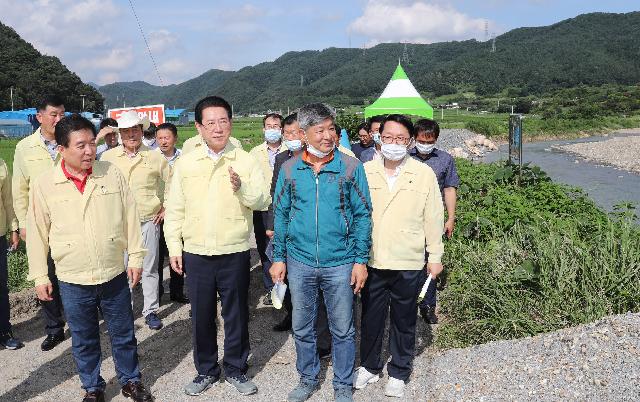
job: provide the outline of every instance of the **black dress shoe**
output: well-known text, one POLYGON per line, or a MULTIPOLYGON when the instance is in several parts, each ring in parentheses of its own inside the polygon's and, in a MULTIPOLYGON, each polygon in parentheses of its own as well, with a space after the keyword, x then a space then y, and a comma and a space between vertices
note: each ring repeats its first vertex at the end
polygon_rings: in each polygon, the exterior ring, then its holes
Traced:
POLYGON ((183 294, 179 294, 181 295, 171 295, 170 298, 171 301, 174 302, 185 304, 191 303, 190 302, 190 300, 183 294))
POLYGON ((438 323, 438 319, 435 310, 435 306, 429 306, 425 307, 420 307, 420 313, 425 322, 429 324, 436 324, 438 323))
POLYGON ((128 382, 121 390, 122 395, 126 397, 131 399, 136 402, 146 402, 153 401, 153 397, 140 382, 128 382))
POLYGON ((282 321, 274 326, 273 325, 273 330, 277 332, 281 332, 290 331, 292 328, 292 320, 290 315, 287 315, 282 321))
POLYGON ((44 341, 42 342, 41 346, 41 350, 44 351, 48 351, 54 348, 59 344, 64 341, 64 334, 48 334, 44 341))
POLYGON ((104 393, 103 391, 93 391, 91 392, 87 392, 84 397, 82 402, 105 402, 104 393))

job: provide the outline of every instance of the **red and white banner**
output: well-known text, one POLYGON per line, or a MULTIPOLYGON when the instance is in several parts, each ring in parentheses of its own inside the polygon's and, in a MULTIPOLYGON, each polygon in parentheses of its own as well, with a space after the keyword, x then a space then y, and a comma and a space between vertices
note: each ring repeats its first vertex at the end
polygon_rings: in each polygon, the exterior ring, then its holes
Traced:
POLYGON ((141 118, 142 117, 147 116, 151 122, 157 125, 164 123, 165 119, 164 104, 157 105, 153 105, 139 106, 123 108, 109 109, 108 112, 108 116, 112 118, 117 120, 123 112, 131 110, 135 110, 141 118))

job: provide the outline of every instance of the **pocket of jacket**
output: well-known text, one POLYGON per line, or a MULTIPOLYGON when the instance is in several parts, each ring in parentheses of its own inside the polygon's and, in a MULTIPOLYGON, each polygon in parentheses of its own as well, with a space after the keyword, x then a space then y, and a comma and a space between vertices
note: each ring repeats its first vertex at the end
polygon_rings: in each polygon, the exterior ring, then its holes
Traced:
POLYGON ((249 233, 247 219, 241 216, 234 216, 230 217, 224 218, 224 227, 222 228, 224 231, 222 238, 224 239, 224 245, 230 245, 239 244, 244 242, 248 240, 249 233))
POLYGON ((82 258, 79 258, 81 253, 77 241, 72 240, 62 241, 58 240, 50 243, 51 256, 57 266, 59 264, 64 267, 66 264, 68 268, 68 266, 74 264, 79 265, 83 264, 82 258))

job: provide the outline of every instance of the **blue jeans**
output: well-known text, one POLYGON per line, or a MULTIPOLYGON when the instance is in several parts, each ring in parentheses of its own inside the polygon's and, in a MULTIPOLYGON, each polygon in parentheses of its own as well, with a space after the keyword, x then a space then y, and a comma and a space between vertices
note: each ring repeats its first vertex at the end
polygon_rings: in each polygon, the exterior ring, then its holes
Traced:
POLYGON ((287 262, 287 273, 293 308, 292 317, 292 326, 297 355, 296 367, 303 381, 317 384, 320 370, 320 363, 316 348, 317 336, 315 328, 315 324, 318 308, 318 290, 323 291, 328 316, 329 328, 332 338, 332 361, 334 374, 333 385, 334 389, 345 388, 351 388, 353 384, 353 374, 355 363, 355 331, 353 319, 353 290, 350 283, 353 264, 332 267, 314 268, 289 258, 287 262))
POLYGON ((137 342, 134 332, 134 322, 131 304, 131 297, 126 274, 124 272, 108 282, 97 285, 80 285, 59 281, 61 296, 72 338, 72 350, 83 388, 88 392, 105 389, 106 384, 100 373, 101 357, 98 306, 101 307, 103 316, 108 328, 117 377, 120 384, 124 385, 128 382, 140 382, 140 373, 138 365, 137 342))

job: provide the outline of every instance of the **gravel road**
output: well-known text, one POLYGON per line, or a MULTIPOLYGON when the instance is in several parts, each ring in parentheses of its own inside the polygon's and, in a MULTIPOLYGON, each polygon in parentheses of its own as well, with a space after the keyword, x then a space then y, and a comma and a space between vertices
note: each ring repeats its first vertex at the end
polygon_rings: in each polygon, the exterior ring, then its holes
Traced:
POLYGON ((640 130, 631 131, 627 130, 623 136, 616 136, 603 141, 579 143, 555 147, 557 149, 574 154, 593 162, 611 166, 640 174, 640 130))
MULTIPOLYGON (((406 401, 440 401, 463 400, 492 401, 514 400, 523 401, 554 400, 627 401, 640 400, 640 338, 636 335, 640 324, 640 314, 628 314, 607 318, 594 324, 522 340, 496 342, 466 349, 438 351, 431 348, 432 328, 420 322, 418 326, 417 353, 414 372, 406 388, 406 401)), ((136 326, 143 380, 159 401, 282 401, 297 380, 294 345, 290 334, 271 332, 271 326, 282 317, 283 312, 261 305, 262 289, 259 266, 253 268, 250 298, 251 317, 250 328, 252 350, 249 373, 259 387, 259 394, 242 398, 226 384, 220 383, 199 397, 189 397, 183 394, 181 387, 195 375, 192 356, 189 306, 165 303, 159 312, 166 327, 157 332, 147 329, 140 314, 141 294, 136 294, 137 319, 136 326)), ((52 351, 41 353, 39 346, 43 338, 41 317, 30 314, 14 321, 14 332, 26 342, 26 347, 18 351, 0 350, 0 400, 4 402, 19 401, 80 401, 83 395, 71 353, 71 339, 67 340, 52 351)), ((102 332, 103 363, 102 374, 107 381, 107 400, 125 401, 120 394, 106 333, 102 332)), ((333 400, 331 365, 323 363, 321 376, 322 388, 312 397, 312 401, 333 400)), ((361 401, 382 401, 386 376, 383 380, 355 393, 355 399, 361 401)), ((223 337, 219 331, 218 342, 222 345, 223 337)))

